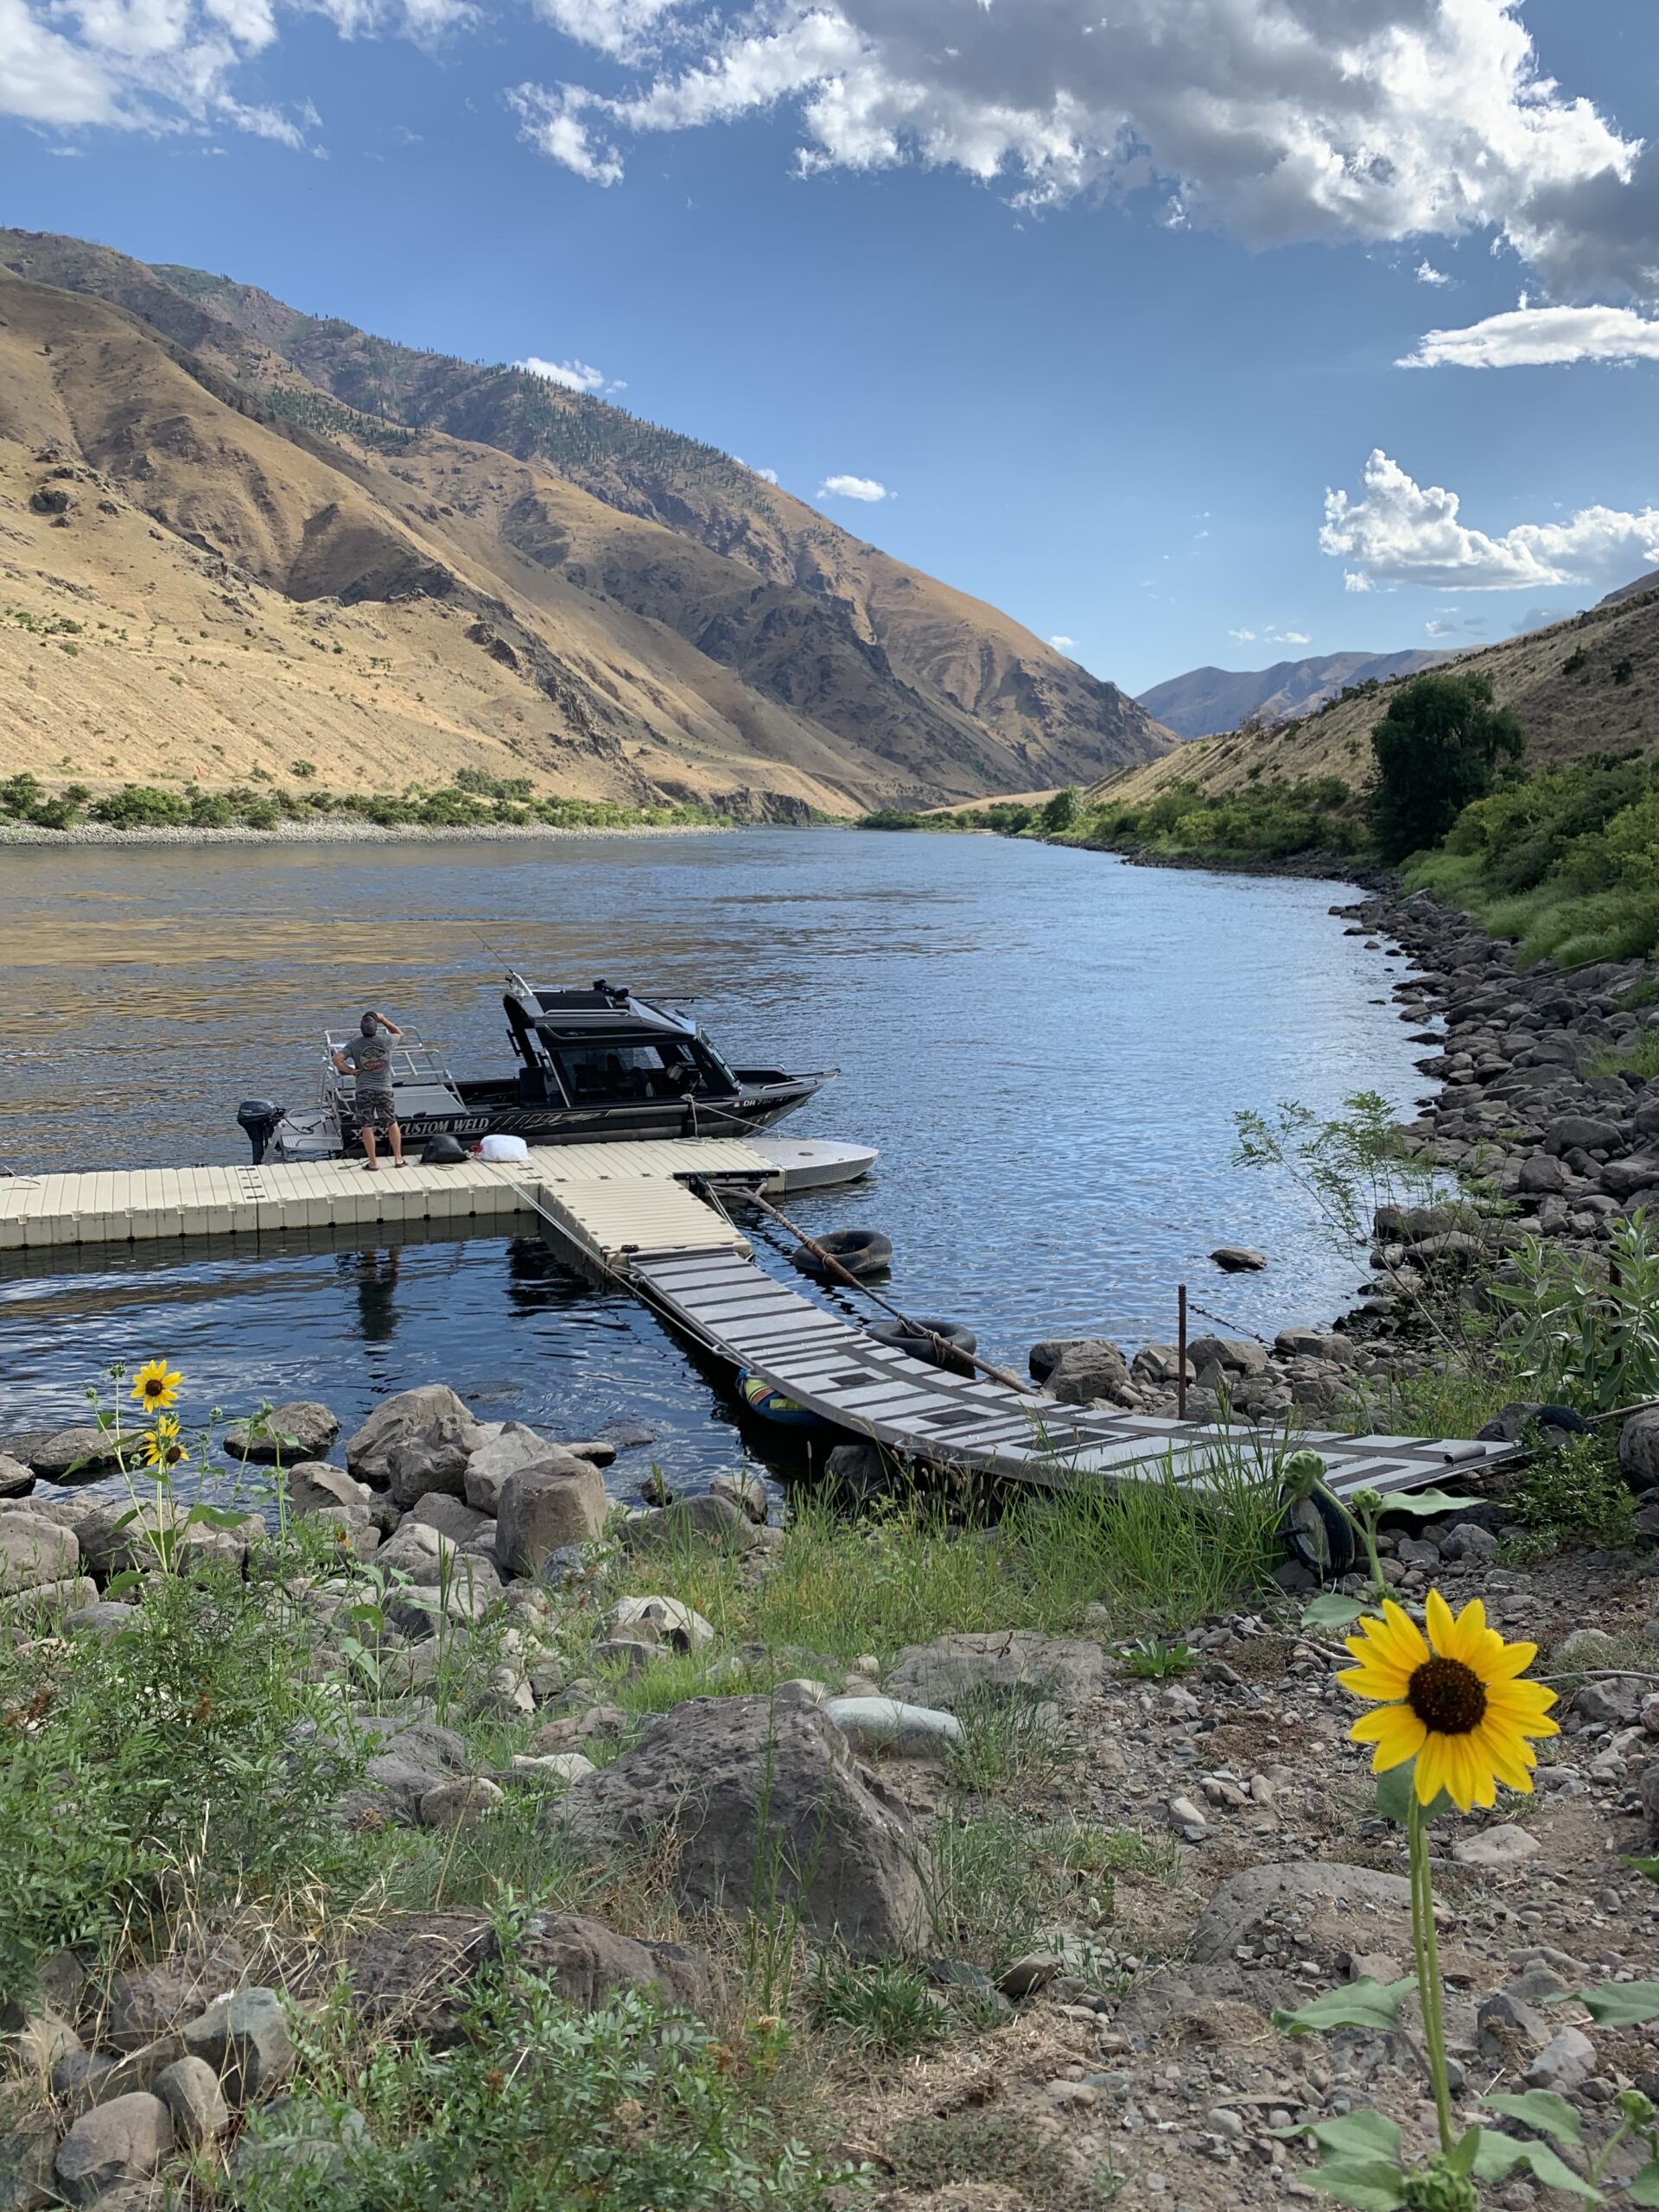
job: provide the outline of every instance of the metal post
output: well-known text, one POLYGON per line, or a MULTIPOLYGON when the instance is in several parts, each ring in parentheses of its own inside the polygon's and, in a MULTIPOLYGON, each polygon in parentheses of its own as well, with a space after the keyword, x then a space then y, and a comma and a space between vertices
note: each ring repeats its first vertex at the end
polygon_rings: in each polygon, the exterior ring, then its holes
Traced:
POLYGON ((1177 1390, 1177 1406, 1178 1418, 1183 1420, 1186 1418, 1187 1314, 1187 1287, 1184 1282, 1178 1286, 1177 1390))

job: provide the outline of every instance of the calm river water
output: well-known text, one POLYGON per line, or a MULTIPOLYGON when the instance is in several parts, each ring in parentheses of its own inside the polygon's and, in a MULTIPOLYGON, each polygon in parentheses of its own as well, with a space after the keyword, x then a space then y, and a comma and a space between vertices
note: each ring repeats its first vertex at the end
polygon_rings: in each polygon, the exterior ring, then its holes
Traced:
MULTIPOLYGON (((1323 1109, 1367 1087, 1403 1105, 1425 1087, 1388 986, 1402 969, 1327 914, 1340 885, 1131 868, 1100 855, 976 837, 759 830, 569 842, 0 850, 0 1162, 17 1170, 235 1160, 246 1155, 233 1110, 244 1096, 308 1103, 316 1090, 321 1031, 373 1004, 444 1044, 458 1072, 505 1065, 499 974, 511 961, 540 983, 616 980, 694 1007, 728 1058, 843 1071, 785 1131, 874 1143, 883 1156, 868 1185, 796 1204, 808 1227, 877 1225, 894 1241, 893 1294, 912 1309, 969 1321, 988 1355, 1018 1364, 1038 1335, 1100 1332, 1128 1344, 1173 1336, 1176 1283, 1241 1328, 1327 1321, 1349 1299, 1354 1272, 1326 1250, 1297 1194, 1231 1164, 1234 1111, 1294 1098, 1323 1109), (1222 1278, 1205 1257, 1221 1242, 1257 1243, 1272 1260, 1262 1276, 1222 1278)), ((518 1417, 575 1437, 620 1421, 649 1427, 658 1440, 618 1461, 619 1490, 657 1462, 691 1487, 753 1446, 776 1459, 778 1431, 739 1430, 727 1389, 627 1299, 594 1291, 535 1238, 388 1243, 353 1232, 261 1249, 7 1262, 0 1270, 0 1433, 74 1417, 100 1370, 162 1351, 186 1372, 188 1413, 293 1396, 321 1398, 352 1426, 379 1395, 434 1378, 450 1382, 487 1418, 518 1417)))

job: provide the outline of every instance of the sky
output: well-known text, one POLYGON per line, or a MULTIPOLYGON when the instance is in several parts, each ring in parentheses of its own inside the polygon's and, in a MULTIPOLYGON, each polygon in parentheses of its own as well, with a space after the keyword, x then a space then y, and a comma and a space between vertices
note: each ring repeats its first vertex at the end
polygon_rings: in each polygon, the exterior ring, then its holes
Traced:
POLYGON ((0 0, 0 219, 257 282, 295 306, 480 361, 520 361, 734 453, 867 539, 1009 612, 1096 673, 1137 691, 1199 664, 1247 669, 1310 653, 1490 642, 1579 608, 1659 563, 1659 10, 1637 0, 0 0))

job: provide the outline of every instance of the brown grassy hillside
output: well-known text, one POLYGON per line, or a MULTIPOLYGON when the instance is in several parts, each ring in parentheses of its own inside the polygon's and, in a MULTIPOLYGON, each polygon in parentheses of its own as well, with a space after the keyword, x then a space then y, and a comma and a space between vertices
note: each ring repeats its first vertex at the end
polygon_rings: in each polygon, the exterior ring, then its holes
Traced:
MULTIPOLYGON (((585 602, 609 632, 626 615, 645 624, 659 658, 664 631, 683 641, 676 671, 738 734, 738 748, 777 768, 780 788, 833 793, 835 805, 949 800, 1094 776, 1159 752, 1169 741, 1143 710, 998 613, 863 544, 722 454, 530 376, 394 346, 346 324, 301 315, 256 289, 175 268, 158 271, 79 240, 0 232, 0 263, 55 287, 117 304, 225 378, 231 402, 308 435, 310 450, 367 475, 380 515, 440 554, 450 544, 545 612, 585 602)), ((302 585, 327 576, 346 597, 353 588, 327 526, 302 585)))
MULTIPOLYGON (((142 777, 229 783, 307 760, 336 789, 396 790, 468 766, 531 779, 539 790, 630 801, 767 794, 842 810, 883 782, 880 766, 747 688, 669 630, 586 593, 504 546, 459 510, 442 513, 428 480, 495 464, 442 439, 417 442, 391 475, 385 455, 245 413, 238 390, 124 315, 0 274, 0 771, 79 776, 95 787, 142 777)), ((572 505, 570 486, 531 485, 572 505)))
MULTIPOLYGON (((1659 590, 1611 600, 1570 620, 1460 657, 1458 665, 1489 674, 1497 702, 1515 710, 1528 733, 1528 764, 1536 768, 1567 763, 1593 753, 1659 749, 1659 590)), ((1177 752, 1132 772, 1103 779, 1098 787, 1128 804, 1147 798, 1173 780, 1187 780, 1221 794, 1262 779, 1291 782, 1335 775, 1358 790, 1371 771, 1370 731, 1385 709, 1391 685, 1337 702, 1318 714, 1267 730, 1242 731, 1188 742, 1177 752)))

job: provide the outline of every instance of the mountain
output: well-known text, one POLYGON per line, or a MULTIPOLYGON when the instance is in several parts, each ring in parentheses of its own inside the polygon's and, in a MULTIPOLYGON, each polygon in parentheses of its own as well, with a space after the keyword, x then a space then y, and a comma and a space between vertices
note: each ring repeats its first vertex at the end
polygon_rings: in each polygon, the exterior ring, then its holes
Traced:
MULTIPOLYGON (((70 531, 82 572, 69 577, 65 537, 48 541, 56 577, 129 614, 134 595, 195 606, 199 563, 219 563, 231 597, 254 598, 249 658, 230 672, 250 683, 305 607, 358 637, 329 641, 361 679, 348 707, 314 680, 289 752, 330 752, 329 776, 413 776, 514 757, 508 772, 591 796, 706 798, 741 790, 759 811, 938 802, 1092 779, 1168 749, 1169 737, 1143 709, 997 612, 857 540, 725 454, 524 372, 401 346, 203 271, 149 266, 79 239, 0 231, 1 312, 18 383, 0 397, 0 460, 34 499, 45 444, 103 491, 42 525, 70 531), (116 549, 127 509, 144 518, 142 543, 116 549)), ((195 773, 248 773, 246 733, 226 728, 220 701, 191 740, 195 773)), ((109 739, 124 773, 139 740, 128 718, 109 739)), ((88 671, 52 669, 65 701, 88 671)))
MULTIPOLYGON (((1535 770, 1566 764, 1595 753, 1659 752, 1659 581, 1656 575, 1636 597, 1619 594, 1565 621, 1458 656, 1459 670, 1483 671, 1491 679, 1496 702, 1516 712, 1527 733, 1526 763, 1535 770)), ((1102 780, 1126 804, 1143 802, 1172 781, 1186 781, 1220 797, 1249 785, 1333 778, 1346 785, 1357 800, 1371 777, 1370 730, 1387 709, 1387 690, 1408 677, 1396 677, 1379 690, 1338 699, 1290 723, 1194 739, 1158 761, 1102 780)))
POLYGON ((1139 703, 1179 737, 1191 739, 1237 728, 1249 720, 1278 723, 1313 711, 1351 686, 1408 675, 1454 657, 1446 651, 1407 651, 1390 653, 1341 652, 1277 663, 1261 671, 1234 671, 1207 665, 1167 680, 1137 696, 1139 703))

